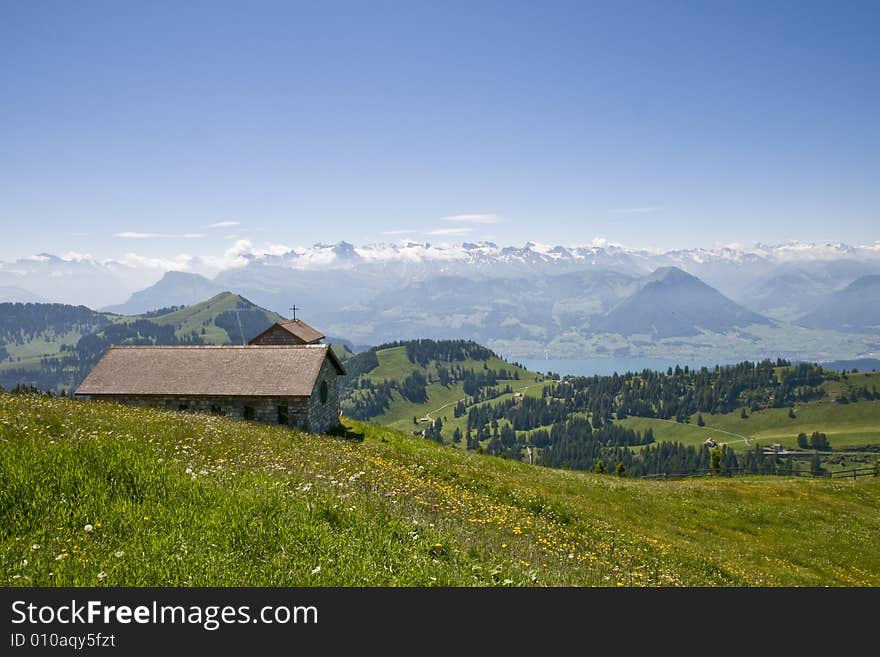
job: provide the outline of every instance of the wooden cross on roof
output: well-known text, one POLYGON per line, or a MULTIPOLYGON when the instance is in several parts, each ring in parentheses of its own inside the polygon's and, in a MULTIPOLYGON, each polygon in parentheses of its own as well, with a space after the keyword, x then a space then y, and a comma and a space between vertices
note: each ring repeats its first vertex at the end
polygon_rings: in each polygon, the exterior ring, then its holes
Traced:
POLYGON ((298 307, 294 304, 293 306, 288 309, 293 312, 293 316, 292 319, 296 321, 296 311, 301 309, 302 308, 298 307))

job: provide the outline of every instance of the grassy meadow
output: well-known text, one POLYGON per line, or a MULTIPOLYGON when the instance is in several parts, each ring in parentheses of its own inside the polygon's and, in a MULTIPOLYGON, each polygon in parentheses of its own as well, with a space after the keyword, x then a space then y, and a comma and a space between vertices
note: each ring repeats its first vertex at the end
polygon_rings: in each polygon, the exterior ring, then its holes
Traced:
POLYGON ((262 426, 219 418, 37 396, 1 394, 0 403, 0 566, 5 585, 53 586, 880 586, 880 552, 868 549, 880 531, 880 479, 839 480, 771 477, 716 478, 660 482, 543 468, 454 449, 381 427, 347 421, 347 437, 314 436, 279 427, 262 426))
POLYGON ((739 411, 715 415, 706 413, 702 414, 705 426, 699 428, 696 415, 692 416, 688 424, 650 418, 630 417, 616 422, 624 426, 643 431, 649 427, 653 430, 656 441, 676 441, 688 445, 699 445, 711 435, 719 442, 725 442, 735 449, 747 449, 745 438, 750 446, 777 443, 789 448, 796 448, 796 436, 802 432, 808 435, 815 431, 826 433, 833 449, 842 450, 880 444, 880 401, 861 401, 855 403, 843 404, 827 401, 813 402, 796 406, 794 410, 795 418, 789 417, 787 408, 764 409, 749 413, 747 418, 742 418, 739 411))

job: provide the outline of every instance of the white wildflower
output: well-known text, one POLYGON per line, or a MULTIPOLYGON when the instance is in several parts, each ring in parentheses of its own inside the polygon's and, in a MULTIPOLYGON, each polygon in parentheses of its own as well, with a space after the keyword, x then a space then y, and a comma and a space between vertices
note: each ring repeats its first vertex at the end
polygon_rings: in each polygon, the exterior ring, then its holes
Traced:
POLYGON ((91 524, 86 524, 84 527, 84 531, 87 532, 87 533, 92 531, 93 529, 93 525, 91 524))
POLYGON ((116 558, 120 558, 124 556, 124 551, 120 550, 114 553, 114 555, 116 558))
POLYGON ((310 571, 310 574, 314 575, 320 572, 321 570, 321 566, 319 565, 310 571))

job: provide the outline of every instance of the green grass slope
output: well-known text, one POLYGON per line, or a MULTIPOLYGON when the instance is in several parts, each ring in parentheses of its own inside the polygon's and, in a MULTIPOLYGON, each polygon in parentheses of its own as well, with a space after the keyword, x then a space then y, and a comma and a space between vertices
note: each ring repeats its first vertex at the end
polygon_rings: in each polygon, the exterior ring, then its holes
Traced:
POLYGON ((880 586, 880 552, 866 549, 880 532, 880 479, 841 480, 764 477, 657 482, 547 469, 457 450, 380 427, 350 422, 348 440, 212 417, 172 413, 64 399, 3 394, 0 398, 0 571, 6 585, 39 586, 377 586, 500 586, 783 585, 880 586))
MULTIPOLYGON (((188 335, 194 331, 206 342, 210 344, 223 344, 231 342, 229 332, 214 324, 217 316, 225 312, 244 311, 264 314, 266 326, 285 319, 276 313, 262 309, 239 295, 228 292, 223 292, 203 302, 191 305, 167 314, 151 317, 149 320, 161 325, 171 325, 175 327, 175 333, 180 337, 188 335)), ((245 339, 251 339, 253 335, 245 335, 245 339)), ((249 333, 245 327, 245 334, 249 333)))
POLYGON ((699 445, 710 436, 721 442, 726 442, 736 449, 747 449, 749 445, 778 443, 786 447, 793 448, 797 446, 796 436, 802 432, 809 435, 816 431, 826 433, 834 450, 880 444, 880 401, 869 401, 863 400, 856 403, 842 404, 829 401, 822 401, 799 405, 795 409, 795 418, 789 418, 787 409, 765 409, 749 413, 747 418, 742 419, 739 412, 718 415, 702 414, 706 426, 698 428, 695 414, 688 424, 650 418, 629 417, 617 423, 630 428, 640 430, 652 428, 656 441, 676 441, 688 445, 699 445))

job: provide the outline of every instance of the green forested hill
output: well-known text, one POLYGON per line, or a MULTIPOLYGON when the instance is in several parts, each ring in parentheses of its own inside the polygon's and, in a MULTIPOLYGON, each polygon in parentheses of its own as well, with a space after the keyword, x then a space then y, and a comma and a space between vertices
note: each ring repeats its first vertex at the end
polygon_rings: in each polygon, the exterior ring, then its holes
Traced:
POLYGON ((285 320, 280 315, 257 306, 241 296, 227 292, 223 292, 206 301, 152 317, 151 321, 163 326, 168 325, 173 326, 178 337, 197 335, 207 344, 243 344, 276 322, 285 320))
POLYGON ((477 404, 489 400, 512 399, 515 393, 540 397, 544 386, 549 384, 544 377, 500 358, 489 350, 471 341, 453 340, 416 340, 382 346, 355 356, 345 364, 349 374, 343 386, 343 411, 354 418, 371 420, 377 423, 408 431, 438 430, 441 437, 451 439, 464 404, 477 404), (440 427, 430 426, 437 418, 442 423, 440 427))
POLYGON ((382 427, 347 420, 346 438, 308 435, 287 428, 262 426, 221 418, 30 395, 0 395, 0 573, 8 586, 869 586, 880 586, 880 551, 868 549, 880 531, 880 478, 847 480, 782 477, 718 477, 679 481, 650 481, 537 467, 440 445, 382 427))
POLYGON ((42 390, 72 390, 81 382, 109 346, 129 344, 241 344, 283 317, 257 306, 240 296, 224 292, 204 302, 190 306, 161 309, 138 316, 126 316, 97 312, 81 306, 77 307, 60 304, 0 304, 0 386, 9 389, 19 385, 32 386, 42 390))
POLYGON ((599 461, 612 469, 619 463, 633 475, 705 471, 712 466, 712 446, 703 444, 712 437, 722 457, 717 467, 726 472, 824 472, 849 466, 873 463, 880 445, 880 375, 873 372, 840 374, 807 364, 794 365, 780 360, 692 371, 687 368, 601 377, 570 377, 563 381, 548 379, 501 360, 475 343, 467 343, 470 354, 447 353, 456 342, 422 340, 388 346, 360 354, 350 361, 343 408, 350 415, 465 448, 546 465, 592 470, 599 461), (821 455, 818 465, 808 461, 813 433, 825 435, 833 451, 821 455), (778 458, 764 453, 763 449, 777 443, 801 453, 778 458), (808 441, 808 450, 799 444, 799 433, 808 441), (480 374, 493 372, 505 374, 481 379, 480 374))

